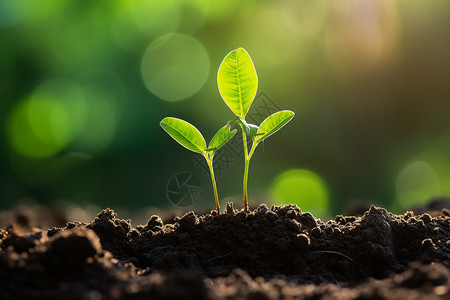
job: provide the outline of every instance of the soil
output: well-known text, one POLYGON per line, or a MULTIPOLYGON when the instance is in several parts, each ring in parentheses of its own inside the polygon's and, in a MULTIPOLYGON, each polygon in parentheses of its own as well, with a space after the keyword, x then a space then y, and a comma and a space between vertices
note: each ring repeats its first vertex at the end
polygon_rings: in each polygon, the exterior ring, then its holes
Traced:
POLYGON ((397 216, 381 208, 373 206, 361 216, 338 216, 326 223, 293 205, 286 205, 269 208, 263 204, 250 213, 235 210, 228 204, 227 213, 196 215, 193 211, 164 224, 159 216, 151 216, 145 225, 132 226, 130 220, 121 220, 112 209, 105 209, 90 223, 72 222, 63 227, 45 228, 32 227, 26 216, 18 215, 14 222, 0 230, 0 299, 280 299, 450 299, 450 211, 445 208, 431 214, 416 215, 411 211, 397 216))

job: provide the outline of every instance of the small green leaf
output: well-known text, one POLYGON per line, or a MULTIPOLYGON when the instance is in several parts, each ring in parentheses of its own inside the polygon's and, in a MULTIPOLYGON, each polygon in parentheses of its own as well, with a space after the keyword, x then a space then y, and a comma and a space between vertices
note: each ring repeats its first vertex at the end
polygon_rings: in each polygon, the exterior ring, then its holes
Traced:
POLYGON ((284 110, 275 113, 271 115, 264 120, 259 127, 258 132, 258 137, 256 138, 256 142, 259 142, 265 139, 277 131, 287 123, 295 116, 294 112, 288 110, 284 110))
POLYGON ((241 119, 242 122, 241 123, 244 127, 245 132, 248 136, 253 137, 257 135, 258 129, 259 127, 257 125, 251 124, 246 122, 241 119))
POLYGON ((246 134, 249 135, 251 137, 253 137, 257 135, 258 135, 258 131, 259 127, 256 125, 252 124, 248 124, 248 126, 250 130, 250 132, 246 134))
POLYGON ((240 118, 236 118, 236 119, 231 120, 227 122, 227 125, 232 126, 234 124, 240 125, 238 124, 242 123, 237 119, 241 119, 240 118))
POLYGON ((237 116, 244 119, 255 97, 257 90, 258 80, 255 68, 251 59, 246 50, 241 47, 230 52, 224 59, 219 67, 217 79, 219 91, 223 99, 227 105, 233 112, 237 116))
POLYGON ((237 130, 235 129, 231 131, 230 129, 230 125, 226 125, 220 129, 215 135, 210 142, 207 150, 210 151, 215 152, 225 145, 235 134, 237 130))
POLYGON ((260 128, 256 125, 248 123, 244 120, 240 118, 236 119, 238 120, 229 121, 228 123, 230 124, 231 122, 234 123, 242 125, 246 134, 252 138, 258 134, 258 128, 260 128))
POLYGON ((160 123, 161 127, 174 139, 180 144, 184 147, 194 152, 204 154, 206 147, 206 142, 199 130, 191 124, 183 120, 177 118, 169 117, 165 117, 160 123))

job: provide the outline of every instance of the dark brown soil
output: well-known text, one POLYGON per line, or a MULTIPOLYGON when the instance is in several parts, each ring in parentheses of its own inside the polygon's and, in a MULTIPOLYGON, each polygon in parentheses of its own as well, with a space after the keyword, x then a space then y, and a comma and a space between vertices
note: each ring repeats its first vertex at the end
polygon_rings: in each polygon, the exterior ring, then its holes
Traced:
POLYGON ((0 299, 399 299, 450 299, 450 210, 444 209, 433 217, 426 213, 418 216, 409 211, 403 215, 394 215, 381 208, 372 206, 362 217, 340 216, 325 223, 292 205, 269 208, 263 204, 251 213, 238 212, 228 207, 228 212, 220 215, 213 213, 200 216, 190 212, 179 218, 172 224, 164 224, 158 216, 151 216, 146 225, 131 226, 130 220, 120 220, 111 209, 102 210, 92 223, 68 223, 66 227, 49 229, 29 228, 27 220, 22 218, 12 225, 0 230, 0 299))

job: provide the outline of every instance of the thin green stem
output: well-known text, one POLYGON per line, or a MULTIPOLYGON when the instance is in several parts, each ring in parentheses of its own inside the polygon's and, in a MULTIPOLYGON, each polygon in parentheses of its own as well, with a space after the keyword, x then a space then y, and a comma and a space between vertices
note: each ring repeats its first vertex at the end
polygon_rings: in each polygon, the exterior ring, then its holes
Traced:
POLYGON ((248 180, 249 164, 252 156, 258 144, 254 139, 249 153, 248 151, 246 135, 245 131, 243 126, 241 124, 242 133, 243 137, 244 155, 244 168, 243 187, 244 209, 245 212, 249 212, 248 199, 248 192, 247 188, 248 184, 248 180))
POLYGON ((249 164, 249 160, 245 160, 244 175, 243 182, 243 186, 244 204, 244 210, 245 212, 249 212, 248 201, 247 189, 248 175, 249 164))
POLYGON ((220 206, 219 202, 217 189, 216 182, 214 174, 213 163, 213 157, 214 155, 209 156, 209 154, 206 154, 205 157, 210 171, 211 177, 214 193, 216 205, 216 208, 217 214, 220 214, 220 206))
POLYGON ((248 177, 249 161, 248 156, 248 152, 246 134, 243 125, 241 125, 243 141, 244 153, 244 168, 243 187, 244 209, 245 212, 249 212, 248 201, 247 187, 248 177))
POLYGON ((254 152, 256 148, 259 143, 257 141, 256 143, 254 139, 253 142, 252 147, 249 154, 248 159, 250 162, 250 158, 251 159, 254 152))

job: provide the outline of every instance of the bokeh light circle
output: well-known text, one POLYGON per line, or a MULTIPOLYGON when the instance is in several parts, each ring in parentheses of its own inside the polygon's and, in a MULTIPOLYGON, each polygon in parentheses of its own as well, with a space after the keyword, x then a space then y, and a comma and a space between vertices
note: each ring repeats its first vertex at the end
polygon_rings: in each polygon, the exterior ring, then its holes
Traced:
POLYGON ((281 174, 275 178, 271 185, 270 192, 274 202, 273 203, 277 205, 286 204, 295 204, 303 210, 301 211, 308 211, 319 217, 323 217, 328 215, 329 205, 329 201, 328 190, 325 183, 321 177, 315 173, 308 170, 300 169, 293 169, 281 174))
POLYGON ((390 57, 393 53, 399 37, 399 23, 397 7, 396 1, 382 0, 359 1, 351 0, 333 2, 328 19, 325 31, 324 47, 330 63, 333 68, 341 75, 358 75, 375 67, 379 66, 390 57))
POLYGON ((397 176, 396 187, 397 200, 402 209, 410 209, 416 206, 425 205, 432 197, 439 196, 441 192, 440 180, 439 176, 433 167, 424 161, 419 160, 411 163, 404 167, 397 176))
POLYGON ((69 118, 62 106, 50 99, 42 97, 33 97, 19 104, 11 116, 9 124, 9 139, 11 144, 16 151, 28 157, 48 157, 53 155, 66 146, 70 139, 70 131, 69 118))
POLYGON ((148 90, 160 98, 167 101, 179 101, 188 98, 197 92, 205 83, 209 73, 210 63, 208 53, 202 44, 194 38, 183 34, 176 33, 162 36, 152 42, 146 50, 142 58, 141 67, 142 76, 145 84, 148 90))
POLYGON ((32 158, 41 158, 50 157, 62 150, 70 148, 76 151, 91 153, 96 153, 106 148, 110 143, 114 135, 116 126, 116 115, 114 111, 114 99, 109 93, 102 89, 94 86, 80 85, 74 82, 62 80, 50 80, 40 85, 29 97, 18 104, 13 111, 9 120, 8 138, 13 149, 22 155, 32 158))
POLYGON ((108 92, 98 87, 91 87, 86 90, 87 110, 86 117, 83 128, 79 135, 75 138, 70 147, 72 150, 90 153, 97 153, 102 151, 109 146, 113 139, 116 131, 117 113, 115 113, 114 106, 115 102, 112 95, 108 92))

